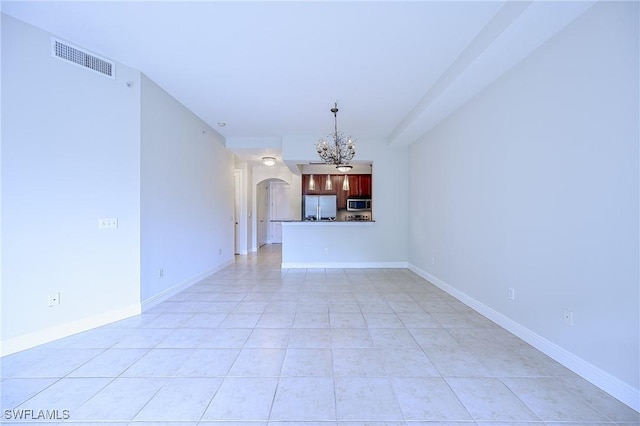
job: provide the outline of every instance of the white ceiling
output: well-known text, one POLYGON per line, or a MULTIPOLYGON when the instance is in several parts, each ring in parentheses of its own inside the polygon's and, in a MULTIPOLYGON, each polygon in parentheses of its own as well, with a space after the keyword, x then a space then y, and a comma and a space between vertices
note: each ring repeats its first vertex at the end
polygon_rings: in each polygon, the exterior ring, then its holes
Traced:
POLYGON ((388 137, 390 145, 409 145, 591 6, 594 2, 392 1, 278 1, 141 1, 67 1, 2 1, 2 12, 44 29, 73 44, 141 71, 228 139, 227 146, 234 151, 234 140, 242 140, 235 152, 240 158, 255 159, 264 153, 279 156, 278 140, 284 135, 315 135, 322 138, 333 129, 333 117, 329 110, 337 100, 339 128, 363 141, 367 135, 388 137))

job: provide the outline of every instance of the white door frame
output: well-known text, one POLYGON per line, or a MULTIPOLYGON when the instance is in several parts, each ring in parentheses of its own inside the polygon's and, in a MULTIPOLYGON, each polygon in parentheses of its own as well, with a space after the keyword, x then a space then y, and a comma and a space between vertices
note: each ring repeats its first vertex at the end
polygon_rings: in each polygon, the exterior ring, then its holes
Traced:
POLYGON ((234 250, 234 254, 247 255, 247 244, 246 240, 247 220, 245 212, 246 208, 245 199, 244 177, 242 169, 234 169, 234 250))
POLYGON ((269 242, 269 197, 269 182, 261 181, 256 186, 256 229, 256 238, 257 248, 269 242))

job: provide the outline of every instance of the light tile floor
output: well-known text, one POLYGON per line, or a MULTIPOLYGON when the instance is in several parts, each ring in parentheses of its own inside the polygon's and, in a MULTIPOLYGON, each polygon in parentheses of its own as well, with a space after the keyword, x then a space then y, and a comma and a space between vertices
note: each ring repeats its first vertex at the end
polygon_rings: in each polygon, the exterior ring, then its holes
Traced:
POLYGON ((138 316, 6 357, 1 359, 2 423, 25 424, 11 418, 12 410, 58 410, 58 416, 70 416, 64 423, 149 426, 169 421, 171 426, 218 425, 252 426, 473 425, 640 425, 640 415, 485 318, 406 269, 338 269, 280 270, 280 245, 265 246, 256 254, 238 257, 234 264, 138 316))

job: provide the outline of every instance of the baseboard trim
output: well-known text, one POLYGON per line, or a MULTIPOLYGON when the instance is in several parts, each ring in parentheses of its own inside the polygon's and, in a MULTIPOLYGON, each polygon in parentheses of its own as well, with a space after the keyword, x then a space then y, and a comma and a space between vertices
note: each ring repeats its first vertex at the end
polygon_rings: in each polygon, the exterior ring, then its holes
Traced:
POLYGON ((449 294, 539 350, 612 396, 635 410, 640 412, 640 390, 636 389, 601 369, 532 331, 499 312, 493 309, 462 292, 431 274, 409 263, 408 268, 423 278, 449 294))
POLYGON ((205 271, 195 276, 177 284, 155 295, 148 298, 141 303, 142 313, 148 310, 171 297, 198 282, 234 263, 236 258, 232 258, 221 264, 215 267, 205 271))
POLYGON ((299 269, 303 268, 307 269, 324 268, 339 268, 343 269, 352 268, 408 268, 408 262, 283 262, 280 266, 284 269, 299 269))
POLYGON ((5 356, 73 335, 137 315, 141 313, 141 305, 136 303, 124 307, 70 322, 50 327, 20 336, 1 341, 0 346, 0 356, 5 356))
POLYGON ((66 337, 137 315, 145 311, 194 284, 226 267, 234 263, 236 259, 232 258, 220 265, 172 287, 146 300, 140 304, 134 304, 99 314, 82 318, 74 321, 47 328, 13 338, 0 341, 0 356, 5 356, 28 349, 66 337))

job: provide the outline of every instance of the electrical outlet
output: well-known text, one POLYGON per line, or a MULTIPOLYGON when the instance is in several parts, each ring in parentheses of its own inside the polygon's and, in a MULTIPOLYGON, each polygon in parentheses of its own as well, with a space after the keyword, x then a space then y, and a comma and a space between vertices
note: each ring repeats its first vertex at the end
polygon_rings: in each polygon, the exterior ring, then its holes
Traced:
POLYGON ((221 255, 222 254, 222 250, 221 247, 218 251, 218 254, 221 255))
POLYGON ((99 218, 98 221, 98 228, 101 229, 117 229, 118 227, 118 218, 99 218))
POLYGON ((164 276, 164 272, 163 268, 160 268, 158 271, 158 278, 162 279, 164 276))
POLYGON ((564 308, 563 315, 563 320, 565 325, 572 326, 574 325, 573 318, 573 313, 571 310, 565 309, 564 308))
POLYGON ((58 292, 51 294, 48 297, 48 306, 51 307, 55 306, 60 305, 60 293, 58 292))
POLYGON ((515 289, 513 288, 509 288, 508 291, 508 295, 509 299, 514 300, 515 300, 515 289))
POLYGON ((324 249, 324 253, 327 254, 329 253, 329 248, 325 247, 324 249))
POLYGON ((436 259, 434 255, 431 259, 431 264, 434 265, 435 265, 436 261, 436 259))

